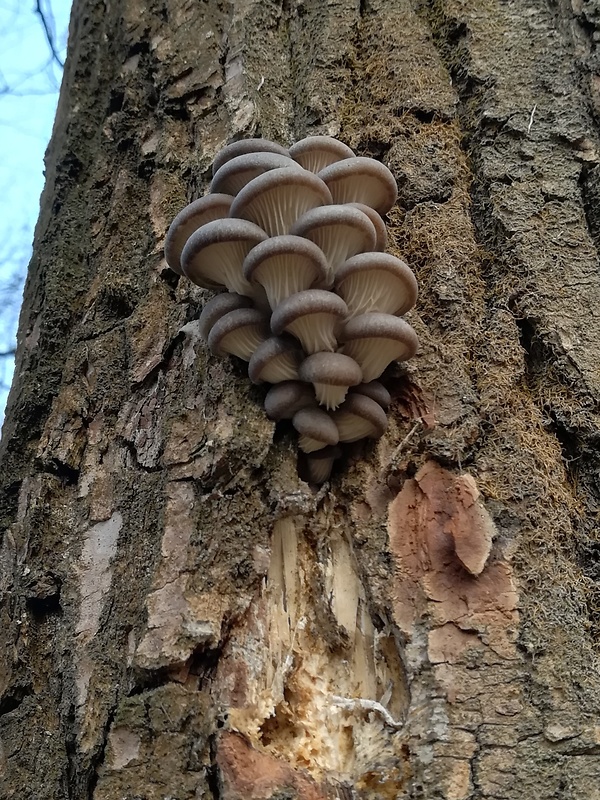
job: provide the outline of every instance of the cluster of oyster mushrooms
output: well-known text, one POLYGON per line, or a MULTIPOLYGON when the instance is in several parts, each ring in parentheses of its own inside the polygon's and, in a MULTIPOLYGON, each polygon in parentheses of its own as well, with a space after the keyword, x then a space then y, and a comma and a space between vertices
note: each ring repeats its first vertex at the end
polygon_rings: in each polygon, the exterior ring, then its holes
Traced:
POLYGON ((415 332, 401 316, 414 306, 417 296, 417 281, 405 262, 385 252, 387 237, 383 217, 397 199, 397 185, 388 168, 371 158, 357 157, 349 147, 331 137, 311 136, 287 149, 264 139, 246 139, 226 146, 215 158, 210 193, 185 207, 172 222, 164 245, 167 265, 199 286, 220 292, 207 303, 200 317, 200 332, 214 355, 232 354, 248 362, 248 374, 253 383, 272 383, 265 400, 265 410, 272 420, 290 419, 299 436, 299 447, 306 455, 308 480, 319 484, 328 478, 335 458, 341 455, 340 443, 380 437, 386 430, 390 394, 378 379, 392 361, 403 361, 413 356, 419 346, 415 332))

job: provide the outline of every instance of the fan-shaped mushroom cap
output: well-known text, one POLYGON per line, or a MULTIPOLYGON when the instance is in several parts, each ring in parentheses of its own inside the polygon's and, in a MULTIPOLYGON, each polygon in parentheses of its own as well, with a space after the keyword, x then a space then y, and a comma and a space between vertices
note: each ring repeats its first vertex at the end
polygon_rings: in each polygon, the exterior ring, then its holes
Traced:
POLYGON ((252 302, 248 297, 240 295, 236 293, 227 292, 215 296, 208 301, 201 312, 199 319, 199 333, 201 338, 206 342, 212 328, 219 319, 233 310, 252 307, 252 302))
POLYGON ((331 195, 327 187, 319 177, 303 169, 293 169, 281 168, 269 171, 253 179, 241 190, 231 205, 230 216, 245 219, 256 223, 271 236, 286 234, 295 221, 309 209, 332 203, 331 195))
POLYGON ((391 403, 391 395, 385 386, 377 380, 374 380, 367 383, 361 383, 352 388, 352 394, 362 394, 377 402, 386 412, 391 403))
POLYGON ((242 188, 254 178, 270 170, 282 168, 302 169, 302 167, 289 157, 278 154, 261 152, 262 153, 250 153, 233 158, 226 162, 215 174, 210 187, 210 192, 221 192, 236 196, 242 188))
POLYGON ((416 304, 418 290, 417 282, 410 268, 401 260, 390 254, 375 252, 357 254, 340 266, 336 273, 335 290, 346 302, 352 316, 369 312, 380 312, 396 315, 404 314, 416 304))
POLYGON ((362 379, 362 372, 358 364, 352 358, 340 353, 318 352, 306 358, 299 367, 298 373, 301 380, 313 383, 317 400, 328 409, 337 408, 343 401, 350 386, 354 386, 360 383, 362 379))
POLYGON ((249 251, 256 245, 268 238, 266 233, 253 223, 238 219, 222 219, 205 224, 188 239, 181 256, 181 263, 184 274, 196 284, 205 288, 218 289, 225 287, 234 292, 249 296, 253 295, 253 288, 242 275, 242 264, 249 251))
POLYGON ((342 447, 329 445, 323 448, 306 455, 304 460, 306 465, 306 476, 309 483, 321 484, 328 480, 333 467, 334 461, 342 455, 342 447))
POLYGON ((283 235, 270 238, 258 245, 250 251, 243 264, 243 274, 247 281, 260 283, 265 291, 270 305, 273 310, 289 296, 315 286, 327 286, 328 266, 324 254, 313 242, 299 236, 283 235))
POLYGON ((179 212, 173 220, 166 235, 164 250, 167 263, 171 269, 180 275, 184 274, 181 266, 180 259, 182 251, 191 234, 208 222, 228 217, 233 197, 225 194, 209 194, 192 202, 179 212))
POLYGON ((404 361, 412 357, 418 349, 418 339, 412 327, 404 320, 398 317, 382 313, 366 313, 348 320, 343 327, 339 340, 344 343, 342 352, 356 360, 363 372, 363 381, 368 382, 377 378, 393 360, 404 361))
POLYGON ((362 203, 349 203, 350 206, 357 208, 367 215, 375 228, 376 236, 376 242, 374 248, 375 251, 385 251, 388 242, 387 231, 385 224, 379 213, 372 208, 362 203))
POLYGON ((397 200, 397 187, 395 179, 389 169, 374 159, 362 157, 356 157, 333 163, 319 172, 319 176, 327 185, 331 192, 334 203, 352 203, 357 202, 366 204, 382 215, 390 210, 397 200))
POLYGON ((298 368, 303 358, 304 354, 296 341, 291 337, 271 337, 258 346, 250 360, 248 371, 250 379, 257 384, 262 382, 279 383, 283 381, 298 380, 298 368))
POLYGON ((297 411, 303 408, 317 405, 313 389, 309 384, 301 381, 284 381, 273 386, 267 393, 264 403, 265 410, 269 418, 274 420, 291 419, 297 411))
POLYGON ((304 237, 314 242, 324 253, 333 276, 338 267, 351 256, 361 252, 373 250, 376 240, 375 229, 369 218, 360 210, 349 205, 330 205, 311 209, 295 222, 289 232, 304 237))
POLYGON ((329 136, 311 136, 301 140, 292 146, 289 151, 290 156, 304 168, 314 173, 318 173, 322 169, 330 164, 346 158, 355 157, 355 153, 345 144, 329 136))
POLYGON ((213 354, 222 356, 228 353, 248 361, 258 346, 268 338, 270 333, 267 318, 257 310, 252 308, 241 308, 229 312, 220 318, 213 326, 208 336, 208 345, 213 354))
POLYGON ((331 414, 339 432, 339 440, 343 442, 353 442, 365 438, 379 438, 387 429, 388 423, 386 413, 376 401, 365 395, 350 392, 347 397, 342 407, 331 414))
POLYGON ((289 151, 280 145, 263 138, 254 138, 241 140, 231 143, 220 150, 216 156, 213 163, 212 172, 213 176, 228 161, 236 157, 249 153, 267 152, 278 154, 284 156, 289 156, 289 151))
POLYGON ((299 292, 290 296, 277 306, 271 317, 271 330, 277 335, 286 332, 294 335, 301 343, 306 353, 316 353, 320 351, 334 351, 337 346, 337 331, 342 321, 347 316, 347 307, 343 300, 334 293, 323 290, 314 289, 299 292))
POLYGON ((303 408, 295 414, 292 420, 293 425, 300 435, 299 446, 303 452, 310 453, 329 445, 336 445, 339 440, 338 431, 330 416, 323 409, 315 408, 303 408))

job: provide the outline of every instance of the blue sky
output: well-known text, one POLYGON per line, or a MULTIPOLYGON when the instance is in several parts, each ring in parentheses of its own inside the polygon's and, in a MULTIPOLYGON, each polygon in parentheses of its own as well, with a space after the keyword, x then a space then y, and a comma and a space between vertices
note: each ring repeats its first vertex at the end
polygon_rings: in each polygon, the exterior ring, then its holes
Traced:
MULTIPOLYGON (((61 77, 61 68, 52 56, 40 16, 36 11, 37 0, 0 0, 0 353, 13 349, 24 278, 31 251, 31 241, 39 210, 39 199, 43 186, 43 159, 52 129, 61 77)), ((60 59, 64 62, 71 0, 39 0, 39 6, 43 12, 60 59)), ((0 358, 0 416, 1 420, 12 373, 11 358, 0 358)))

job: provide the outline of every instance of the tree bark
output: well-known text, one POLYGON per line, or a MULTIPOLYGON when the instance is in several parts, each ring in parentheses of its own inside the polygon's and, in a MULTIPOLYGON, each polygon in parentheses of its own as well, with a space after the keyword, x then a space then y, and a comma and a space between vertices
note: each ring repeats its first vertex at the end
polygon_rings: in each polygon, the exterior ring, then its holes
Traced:
POLYGON ((599 211, 600 5, 594 0, 289 0, 203 0, 75 0, 66 68, 22 313, 16 369, 1 445, 0 797, 45 800, 160 800, 358 797, 441 800, 600 799, 599 643, 600 597, 598 558, 600 339, 599 211), (212 358, 199 342, 195 322, 208 293, 171 274, 162 257, 163 236, 174 214, 206 189, 213 156, 231 138, 261 135, 287 145, 309 133, 327 133, 388 164, 399 182, 400 201, 390 214, 391 251, 406 259, 418 275, 421 298, 410 319, 421 339, 419 355, 395 375, 389 433, 375 445, 357 446, 319 491, 300 480, 291 432, 276 430, 261 408, 265 390, 252 386, 239 362, 212 358))

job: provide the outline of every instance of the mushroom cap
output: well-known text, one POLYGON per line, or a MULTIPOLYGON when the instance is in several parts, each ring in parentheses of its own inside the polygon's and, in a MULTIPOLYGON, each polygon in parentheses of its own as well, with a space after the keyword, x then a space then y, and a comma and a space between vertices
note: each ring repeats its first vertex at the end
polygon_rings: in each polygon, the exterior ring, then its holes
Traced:
POLYGON ((338 429, 340 442, 353 442, 365 438, 378 438, 384 434, 387 429, 388 422, 386 413, 376 401, 365 395, 350 392, 347 397, 342 407, 332 413, 332 418, 338 429))
POLYGON ((356 157, 339 161, 326 167, 319 173, 319 177, 326 183, 330 190, 335 203, 352 203, 357 202, 366 204, 382 215, 390 210, 397 200, 397 187, 395 179, 389 169, 379 162, 373 159, 364 157, 356 157))
POLYGON ((385 251, 388 241, 387 231, 386 226, 380 214, 372 208, 362 203, 349 203, 350 206, 357 208, 367 215, 375 228, 376 236, 376 242, 374 248, 375 251, 385 251))
POLYGON ((367 313, 352 318, 345 323, 339 337, 344 344, 341 351, 355 359, 362 369, 364 382, 369 382, 379 377, 386 367, 394 360, 403 361, 413 357, 418 348, 418 338, 411 326, 401 318, 386 313, 367 313))
POLYGON ((215 296, 207 302, 202 311, 199 318, 199 333, 201 338, 206 342, 212 328, 219 319, 233 310, 252 307, 252 302, 248 297, 240 295, 236 293, 226 292, 215 296))
POLYGON ((359 384, 362 380, 362 372, 360 367, 354 359, 341 353, 319 352, 307 357, 300 366, 298 372, 300 379, 313 384, 317 400, 328 408, 335 408, 342 403, 349 387, 359 384))
POLYGON ((184 275, 180 261, 182 251, 191 234, 206 223, 219 219, 228 217, 233 197, 225 194, 209 194, 192 202, 179 212, 173 220, 166 235, 164 248, 165 258, 169 267, 178 274, 184 275))
POLYGON ((297 411, 303 408, 316 405, 316 401, 313 389, 308 383, 297 381, 285 381, 272 386, 267 393, 264 403, 265 410, 269 418, 274 420, 291 419, 297 411))
POLYGON ((256 348, 269 337, 268 321, 258 310, 251 308, 242 308, 231 311, 220 318, 213 326, 208 337, 208 345, 212 353, 219 356, 230 354, 249 361, 256 348))
POLYGON ((241 190, 231 205, 230 216, 245 219, 257 224, 271 236, 286 234, 295 221, 309 209, 332 203, 331 195, 327 187, 319 177, 303 169, 280 168, 271 170, 253 179, 241 190))
POLYGON ((291 235, 283 235, 270 238, 258 245, 250 251, 243 264, 243 274, 247 281, 260 283, 267 295, 272 310, 289 296, 315 286, 327 286, 328 268, 326 258, 317 245, 305 238, 291 235))
POLYGON ((377 402, 386 412, 391 403, 391 395, 385 386, 377 380, 374 380, 367 383, 361 383, 353 387, 352 392, 354 394, 362 394, 377 402))
POLYGON ((309 453, 329 445, 336 445, 339 440, 339 434, 336 426, 329 414, 321 409, 315 407, 300 409, 294 416, 292 420, 293 425, 300 435, 299 446, 303 452, 309 453))
POLYGON ((318 207, 310 210, 294 223, 290 230, 292 234, 304 237, 314 242, 324 253, 333 275, 339 265, 355 254, 373 250, 376 240, 375 228, 366 214, 353 206, 338 204, 318 207))
POLYGON ((230 291, 249 296, 253 296, 253 288, 242 275, 242 264, 248 252, 256 245, 268 238, 267 234, 257 226, 245 220, 227 218, 207 223, 191 235, 183 249, 181 263, 184 274, 197 285, 212 289, 219 289, 226 287, 230 291))
POLYGON ((306 137, 293 145, 289 151, 290 156, 304 168, 309 171, 316 173, 330 164, 346 158, 355 157, 355 153, 346 145, 334 138, 322 135, 306 137))
POLYGON ((303 358, 304 354, 293 337, 278 337, 272 336, 257 347, 249 362, 248 373, 253 383, 269 382, 275 384, 283 381, 298 380, 298 368, 303 358))
POLYGON ((284 156, 289 156, 289 151, 280 145, 266 139, 260 138, 252 138, 233 142, 221 149, 216 156, 213 162, 212 172, 213 176, 228 161, 238 156, 250 153, 266 152, 278 154, 284 156))
POLYGON ((380 312, 396 315, 404 314, 415 305, 418 294, 418 287, 416 279, 409 267, 401 260, 390 254, 375 252, 357 254, 349 259, 336 270, 335 290, 346 302, 352 316, 372 312, 380 312))
POLYGON ((321 484, 329 479, 334 462, 338 458, 342 455, 342 449, 337 445, 329 445, 304 456, 306 478, 309 483, 321 484))
POLYGON ((258 153, 249 153, 235 157, 229 160, 215 173, 210 188, 210 192, 220 192, 236 196, 242 188, 254 178, 272 169, 287 168, 298 170, 303 168, 289 157, 275 153, 262 152, 258 153))
POLYGON ((337 331, 342 321, 347 315, 346 303, 336 294, 327 290, 311 289, 291 295, 278 305, 271 316, 271 328, 274 334, 290 333, 300 341, 306 353, 316 353, 320 351, 334 351, 337 347, 337 331))

